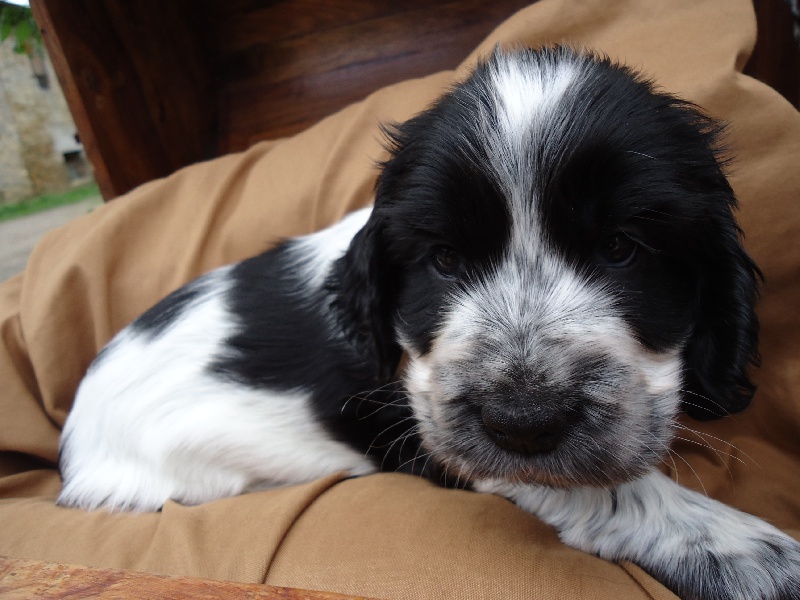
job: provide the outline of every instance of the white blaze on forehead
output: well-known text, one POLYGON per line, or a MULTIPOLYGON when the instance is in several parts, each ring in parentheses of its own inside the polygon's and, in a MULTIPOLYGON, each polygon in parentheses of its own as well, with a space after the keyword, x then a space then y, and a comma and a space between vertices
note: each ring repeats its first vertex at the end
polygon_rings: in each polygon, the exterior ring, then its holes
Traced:
POLYGON ((491 63, 489 88, 486 92, 494 114, 483 116, 488 155, 504 187, 512 186, 505 192, 523 192, 523 196, 511 199, 524 201, 528 195, 523 186, 530 183, 531 160, 533 152, 562 127, 566 93, 580 83, 582 69, 575 58, 561 55, 555 60, 535 60, 525 55, 501 55, 491 63))
POLYGON ((524 54, 500 55, 491 63, 488 89, 484 91, 492 107, 490 114, 482 110, 482 129, 491 168, 510 208, 512 246, 523 252, 535 252, 542 240, 538 206, 540 190, 536 189, 536 171, 547 166, 537 164, 537 157, 543 155, 551 156, 559 152, 560 131, 566 126, 571 108, 567 96, 569 91, 579 85, 585 71, 577 57, 561 52, 551 59, 537 59, 524 54))
POLYGON ((537 129, 551 121, 568 90, 577 83, 580 70, 574 59, 569 59, 564 56, 553 62, 544 60, 534 61, 515 54, 505 56, 494 63, 491 73, 493 88, 491 92, 497 111, 499 129, 508 144, 521 143, 537 129))

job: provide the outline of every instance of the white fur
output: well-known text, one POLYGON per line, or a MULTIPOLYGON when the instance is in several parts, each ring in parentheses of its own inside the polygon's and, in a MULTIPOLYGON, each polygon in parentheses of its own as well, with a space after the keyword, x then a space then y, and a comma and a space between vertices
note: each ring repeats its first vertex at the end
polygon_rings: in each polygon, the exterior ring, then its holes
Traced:
MULTIPOLYGON (((373 472, 375 467, 360 453, 332 439, 314 419, 307 401, 308 393, 300 388, 289 393, 252 389, 211 375, 205 369, 211 358, 225 351, 225 342, 237 326, 221 299, 229 286, 230 267, 224 267, 203 277, 196 283, 204 291, 167 330, 153 337, 126 328, 112 341, 98 365, 89 370, 79 389, 62 437, 65 484, 58 502, 93 509, 101 507, 113 510, 157 510, 168 498, 192 505, 265 487, 301 483, 342 470, 355 476, 373 472)), ((328 242, 337 239, 335 231, 320 234, 326 243, 318 243, 312 235, 306 238, 311 263, 324 274, 332 261, 344 251, 340 246, 331 248, 328 242), (319 249, 321 256, 313 257, 313 248, 319 249)))
MULTIPOLYGON (((496 141, 517 159, 527 155, 523 147, 530 144, 530 137, 545 130, 552 130, 552 121, 560 112, 560 102, 571 86, 577 85, 582 75, 578 66, 571 61, 560 61, 556 63, 543 63, 540 69, 533 70, 523 61, 511 55, 508 59, 495 64, 491 74, 493 81, 493 104, 498 107, 499 120, 496 141)), ((507 152, 496 156, 508 157, 507 152)))
POLYGON ((372 211, 372 207, 368 207, 353 212, 347 215, 340 221, 332 226, 315 233, 299 237, 293 247, 294 256, 301 271, 300 277, 304 284, 311 290, 321 288, 329 273, 330 265, 345 253, 355 234, 364 226, 372 211))
MULTIPOLYGON (((491 71, 493 82, 490 101, 497 109, 496 120, 482 113, 482 125, 485 149, 498 183, 504 191, 510 205, 517 215, 529 215, 526 219, 514 220, 514 225, 524 226, 536 220, 537 203, 528 196, 535 187, 530 183, 537 166, 530 153, 532 149, 543 145, 543 136, 557 137, 559 130, 565 125, 559 119, 561 104, 569 89, 579 85, 583 75, 577 65, 570 60, 542 64, 540 69, 533 70, 521 60, 511 55, 507 60, 498 62, 491 71)), ((529 238, 528 243, 537 243, 537 238, 529 238)))

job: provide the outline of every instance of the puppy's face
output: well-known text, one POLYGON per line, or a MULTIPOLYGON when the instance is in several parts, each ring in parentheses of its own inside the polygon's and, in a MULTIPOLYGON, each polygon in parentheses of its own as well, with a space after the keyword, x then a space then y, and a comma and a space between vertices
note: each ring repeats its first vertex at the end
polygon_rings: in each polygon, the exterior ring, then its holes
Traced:
POLYGON ((664 457, 680 405, 699 417, 741 410, 753 393, 745 370, 755 351, 756 321, 752 311, 757 271, 741 247, 731 209, 735 200, 713 153, 715 127, 692 107, 653 90, 626 70, 597 59, 559 50, 495 55, 431 109, 391 132, 393 151, 379 182, 377 203, 370 221, 354 245, 369 245, 376 306, 409 359, 403 376, 425 448, 445 467, 462 477, 495 477, 554 485, 609 484, 636 476, 664 457))

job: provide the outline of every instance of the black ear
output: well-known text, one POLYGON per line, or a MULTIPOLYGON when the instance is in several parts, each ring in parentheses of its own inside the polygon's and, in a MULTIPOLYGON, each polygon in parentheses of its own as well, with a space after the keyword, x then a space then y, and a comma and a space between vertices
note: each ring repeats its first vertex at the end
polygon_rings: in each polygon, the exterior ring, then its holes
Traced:
POLYGON ((333 285, 335 296, 334 305, 338 312, 342 328, 348 333, 366 359, 374 358, 378 380, 387 381, 394 375, 401 356, 401 349, 395 339, 393 324, 393 283, 382 238, 383 226, 380 214, 374 209, 367 223, 354 237, 346 253, 337 263, 336 280, 333 285))
POLYGON ((684 353, 686 371, 683 410, 697 420, 713 419, 743 410, 749 405, 756 388, 748 375, 748 367, 758 365, 758 322, 754 307, 762 274, 741 245, 741 233, 728 210, 716 223, 723 226, 706 240, 720 240, 713 248, 707 248, 707 255, 700 261, 705 267, 701 269, 699 286, 697 324, 684 353))

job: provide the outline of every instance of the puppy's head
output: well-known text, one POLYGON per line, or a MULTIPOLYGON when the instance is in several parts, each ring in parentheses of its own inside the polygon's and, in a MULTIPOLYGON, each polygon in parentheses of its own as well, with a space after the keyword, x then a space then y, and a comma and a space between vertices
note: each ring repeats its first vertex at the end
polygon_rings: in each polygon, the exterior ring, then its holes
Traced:
POLYGON ((731 213, 736 201, 715 153, 719 128, 691 105, 658 91, 631 71, 600 58, 560 50, 497 52, 427 111, 390 131, 391 155, 378 182, 375 211, 348 251, 345 288, 361 299, 360 313, 384 366, 391 369, 401 347, 409 359, 404 378, 425 447, 441 464, 467 477, 498 477, 556 485, 608 484, 633 477, 663 458, 679 408, 698 418, 718 417, 747 407, 754 390, 746 371, 756 352, 757 322, 753 310, 759 272, 740 244, 740 232, 731 213))

